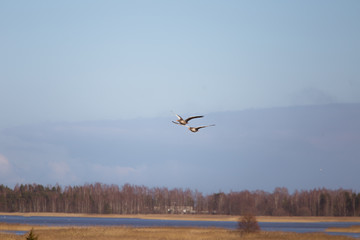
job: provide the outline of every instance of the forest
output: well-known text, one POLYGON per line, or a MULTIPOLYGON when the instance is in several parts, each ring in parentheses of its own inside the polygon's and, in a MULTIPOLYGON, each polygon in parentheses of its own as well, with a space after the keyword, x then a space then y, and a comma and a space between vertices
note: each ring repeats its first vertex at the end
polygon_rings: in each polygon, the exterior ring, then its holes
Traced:
POLYGON ((308 190, 295 191, 290 195, 287 188, 277 188, 271 193, 260 190, 232 192, 226 193, 221 192, 205 195, 196 190, 176 188, 172 189, 155 187, 151 188, 144 186, 125 184, 121 186, 96 183, 80 186, 65 186, 67 187, 35 184, 16 185, 13 189, 0 184, 0 212, 50 212, 73 213, 128 214, 213 214, 242 215, 248 213, 265 216, 360 216, 360 194, 350 190, 339 189, 333 190, 323 188, 308 190))

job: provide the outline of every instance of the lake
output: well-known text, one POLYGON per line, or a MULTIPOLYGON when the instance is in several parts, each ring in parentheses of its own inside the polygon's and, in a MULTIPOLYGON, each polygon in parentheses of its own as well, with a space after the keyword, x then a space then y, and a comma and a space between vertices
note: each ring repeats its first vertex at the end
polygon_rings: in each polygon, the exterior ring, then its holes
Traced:
MULTIPOLYGON (((131 218, 115 218, 81 217, 62 217, 40 216, 33 216, 29 217, 21 216, 0 215, 0 222, 37 225, 60 226, 93 226, 97 225, 104 226, 121 226, 144 227, 153 227, 157 226, 161 227, 165 226, 174 227, 215 227, 233 229, 237 229, 237 222, 213 221, 195 221, 173 220, 167 220, 131 218)), ((258 222, 262 231, 284 231, 301 233, 310 232, 323 232, 330 227, 348 227, 354 225, 360 225, 360 222, 318 222, 304 223, 282 222, 258 222)), ((360 238, 360 233, 331 233, 327 232, 328 234, 352 236, 353 237, 360 238)))

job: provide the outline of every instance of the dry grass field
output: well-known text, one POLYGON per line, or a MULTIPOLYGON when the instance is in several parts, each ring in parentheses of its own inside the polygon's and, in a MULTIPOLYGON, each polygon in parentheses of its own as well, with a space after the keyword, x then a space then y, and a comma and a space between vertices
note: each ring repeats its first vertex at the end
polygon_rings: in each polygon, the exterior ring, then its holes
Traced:
POLYGON ((329 228, 325 231, 330 232, 343 232, 356 233, 360 233, 360 226, 350 226, 352 227, 345 228, 335 227, 329 228))
MULTIPOLYGON (((39 240, 65 240, 69 239, 74 240, 113 240, 117 239, 128 240, 184 240, 218 240, 222 239, 235 240, 243 239, 244 240, 310 240, 346 240, 353 239, 348 237, 327 235, 324 233, 308 233, 304 234, 296 233, 274 232, 262 232, 251 234, 245 234, 241 235, 238 231, 216 228, 164 227, 141 228, 125 227, 46 227, 19 225, 16 228, 24 230, 25 227, 29 230, 33 227, 35 233, 38 237, 39 240)), ((24 240, 26 235, 21 236, 12 234, 0 233, 0 239, 5 240, 24 240)))
MULTIPOLYGON (((349 237, 339 236, 333 236, 322 233, 308 233, 304 234, 300 233, 278 232, 266 232, 262 231, 255 234, 241 235, 238 231, 218 228, 203 228, 181 227, 153 227, 149 228, 145 227, 138 228, 130 227, 102 227, 98 226, 90 227, 63 227, 35 226, 19 224, 14 224, 0 223, 0 231, 4 231, 8 230, 15 231, 29 231, 33 228, 35 234, 39 236, 39 240, 55 240, 59 239, 63 240, 70 239, 75 240, 102 239, 106 240, 121 239, 138 239, 140 240, 145 239, 150 240, 154 239, 171 240, 175 239, 192 240, 233 239, 256 240, 306 240, 310 239, 315 240, 337 240, 354 239, 349 237)), ((0 213, 0 215, 44 216, 83 217, 108 217, 131 218, 155 219, 190 220, 215 221, 237 221, 240 216, 204 215, 100 215, 78 214, 30 213, 0 213)), ((260 217, 256 217, 259 222, 318 222, 343 221, 360 222, 360 218, 344 217, 260 217)), ((25 235, 21 236, 13 234, 4 233, 0 233, 0 240, 25 240, 25 235)), ((328 231, 335 232, 360 232, 360 226, 342 229, 338 228, 328 229, 328 231)))

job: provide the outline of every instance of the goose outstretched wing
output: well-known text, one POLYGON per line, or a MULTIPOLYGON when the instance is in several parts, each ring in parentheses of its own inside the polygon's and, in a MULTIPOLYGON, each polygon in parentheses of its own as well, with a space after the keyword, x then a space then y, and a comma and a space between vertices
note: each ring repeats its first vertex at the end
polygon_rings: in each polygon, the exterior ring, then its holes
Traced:
POLYGON ((185 121, 187 122, 195 118, 201 118, 205 116, 194 116, 187 118, 185 121))
POLYGON ((177 119, 182 120, 182 117, 177 114, 174 114, 179 118, 177 119))
POLYGON ((213 126, 215 126, 215 124, 211 124, 213 125, 201 126, 195 128, 198 130, 202 128, 213 126))

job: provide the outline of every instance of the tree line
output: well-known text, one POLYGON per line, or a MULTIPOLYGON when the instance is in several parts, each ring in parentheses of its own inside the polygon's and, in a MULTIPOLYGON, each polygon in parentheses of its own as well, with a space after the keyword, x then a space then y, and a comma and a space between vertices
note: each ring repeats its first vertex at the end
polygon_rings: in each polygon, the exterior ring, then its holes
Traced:
POLYGON ((13 189, 0 184, 0 212, 46 212, 79 213, 124 214, 215 214, 238 215, 251 214, 269 216, 360 216, 360 194, 350 190, 339 189, 333 190, 322 188, 317 189, 296 191, 290 195, 287 188, 277 188, 271 193, 259 190, 253 191, 242 191, 225 193, 221 192, 205 195, 196 190, 176 188, 172 189, 155 187, 151 188, 141 186, 126 184, 122 186, 97 183, 80 186, 65 186, 67 187, 35 184, 16 185, 13 189))

